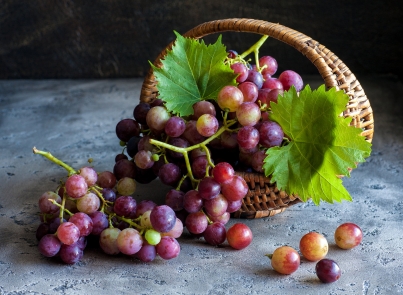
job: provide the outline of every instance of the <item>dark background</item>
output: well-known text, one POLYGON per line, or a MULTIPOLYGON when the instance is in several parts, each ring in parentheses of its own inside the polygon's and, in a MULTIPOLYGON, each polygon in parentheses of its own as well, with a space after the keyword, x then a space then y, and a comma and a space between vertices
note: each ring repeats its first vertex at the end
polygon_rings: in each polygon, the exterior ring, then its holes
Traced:
MULTIPOLYGON (((159 53, 174 37, 173 30, 183 33, 201 23, 212 20, 227 18, 254 18, 282 24, 305 34, 327 47, 348 65, 356 75, 377 74, 390 74, 403 78, 401 73, 403 50, 400 44, 403 36, 403 1, 378 0, 368 1, 332 1, 316 0, 312 1, 290 0, 275 1, 265 0, 250 1, 240 0, 225 1, 215 0, 194 1, 116 0, 0 0, 0 79, 25 78, 96 78, 141 77, 149 70, 148 60, 154 60, 159 53)), ((261 52, 273 56, 278 60, 281 69, 293 69, 303 74, 313 74, 318 72, 296 49, 270 38, 261 52)), ((223 41, 227 47, 242 52, 258 39, 258 35, 242 33, 223 33, 223 41)))

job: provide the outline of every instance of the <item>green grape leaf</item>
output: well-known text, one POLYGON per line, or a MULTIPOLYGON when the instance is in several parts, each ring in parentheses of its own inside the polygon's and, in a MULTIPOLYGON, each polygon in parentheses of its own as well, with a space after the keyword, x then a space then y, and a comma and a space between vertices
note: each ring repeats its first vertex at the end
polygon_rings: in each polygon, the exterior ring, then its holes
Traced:
POLYGON ((193 104, 202 100, 216 100, 218 92, 226 85, 236 85, 236 75, 228 64, 224 64, 227 54, 225 46, 221 43, 221 34, 215 44, 206 45, 203 40, 199 41, 191 38, 186 38, 175 32, 177 38, 172 48, 161 61, 163 66, 159 68, 151 64, 157 81, 158 97, 164 101, 168 111, 183 117, 193 114, 193 104))
POLYGON ((371 144, 361 135, 362 129, 350 126, 351 118, 344 118, 341 114, 346 108, 349 98, 343 91, 336 91, 334 87, 327 91, 323 85, 313 92, 308 84, 298 95, 294 87, 278 98, 278 103, 271 103, 272 112, 270 118, 281 126, 286 136, 290 138, 289 144, 279 147, 272 147, 267 150, 263 168, 266 176, 271 176, 271 181, 276 183, 278 188, 288 193, 297 195, 304 201, 311 199, 317 206, 321 200, 331 203, 335 201, 352 200, 350 195, 343 185, 340 175, 350 176, 350 169, 356 168, 357 163, 364 162, 371 152, 371 144))

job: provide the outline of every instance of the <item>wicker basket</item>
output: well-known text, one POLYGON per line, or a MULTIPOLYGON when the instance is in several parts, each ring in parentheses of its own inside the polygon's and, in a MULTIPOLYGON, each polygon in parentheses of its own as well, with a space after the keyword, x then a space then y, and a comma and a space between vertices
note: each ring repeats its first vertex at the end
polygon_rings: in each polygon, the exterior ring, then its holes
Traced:
MULTIPOLYGON (((373 113, 369 101, 356 77, 340 59, 328 49, 304 34, 279 24, 253 19, 224 19, 204 23, 188 31, 184 36, 198 39, 210 34, 228 31, 256 33, 277 39, 293 47, 309 59, 317 68, 327 88, 334 87, 338 90, 343 90, 350 98, 346 111, 343 113, 344 117, 352 117, 351 125, 363 129, 362 134, 368 142, 372 141, 374 126, 373 113)), ((249 218, 259 218, 272 216, 284 211, 288 207, 299 202, 298 196, 289 195, 279 190, 275 185, 270 183, 270 179, 259 173, 249 173, 237 172, 247 181, 250 190, 243 200, 242 208, 237 212, 232 217, 249 218)), ((149 102, 156 98, 157 94, 156 81, 151 68, 149 72, 145 78, 142 87, 140 101, 149 102)), ((153 64, 158 67, 162 66, 160 61, 166 55, 166 51, 172 47, 172 42, 160 54, 153 64)))

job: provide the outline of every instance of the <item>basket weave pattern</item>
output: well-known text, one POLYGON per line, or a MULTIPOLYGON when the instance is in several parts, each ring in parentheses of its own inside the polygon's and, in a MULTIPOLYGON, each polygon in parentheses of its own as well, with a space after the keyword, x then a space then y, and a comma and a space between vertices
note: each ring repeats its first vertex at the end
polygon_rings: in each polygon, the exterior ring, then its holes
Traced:
MULTIPOLYGON (((353 73, 349 69, 337 56, 324 46, 311 38, 297 31, 282 25, 261 20, 235 18, 211 21, 199 25, 184 34, 185 37, 199 39, 210 34, 229 31, 254 33, 264 35, 268 35, 293 47, 305 56, 311 63, 315 65, 325 84, 328 89, 334 87, 338 90, 343 90, 349 97, 349 102, 343 116, 352 118, 351 125, 362 129, 362 135, 371 143, 374 130, 374 122, 372 109, 363 89, 353 73)), ((246 181, 249 186, 249 191, 243 202, 242 208, 233 217, 250 218, 258 218, 272 216, 283 211, 288 207, 300 201, 297 196, 290 196, 276 188, 275 184, 270 184, 270 178, 258 173, 244 173, 238 172, 246 181)), ((157 82, 151 67, 144 80, 141 91, 140 101, 149 102, 155 99, 158 92, 156 86, 157 82)), ((161 67, 161 61, 173 44, 172 42, 161 52, 154 62, 154 66, 161 67)))

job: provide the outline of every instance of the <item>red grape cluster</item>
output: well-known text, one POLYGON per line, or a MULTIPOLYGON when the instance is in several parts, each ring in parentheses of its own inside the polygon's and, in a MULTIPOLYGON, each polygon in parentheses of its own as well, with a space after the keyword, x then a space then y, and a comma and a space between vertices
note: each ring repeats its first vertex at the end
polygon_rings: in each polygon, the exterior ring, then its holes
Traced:
POLYGON ((39 199, 38 203, 40 212, 41 222, 36 232, 36 236, 39 241, 38 247, 41 254, 47 257, 59 256, 64 263, 71 264, 81 261, 88 237, 95 237, 98 241, 100 248, 109 255, 116 255, 120 253, 136 257, 142 261, 147 262, 152 261, 157 255, 164 259, 176 258, 181 250, 177 238, 181 236, 183 229, 182 221, 178 219, 172 208, 166 205, 159 205, 149 200, 144 200, 138 203, 132 196, 136 187, 133 179, 127 177, 121 178, 118 182, 115 175, 109 171, 105 171, 98 174, 92 167, 83 167, 77 172, 48 153, 34 149, 34 152, 40 154, 65 167, 69 172, 67 179, 54 191, 45 192, 39 199))
MULTIPOLYGON (((322 234, 315 232, 309 232, 300 239, 299 248, 301 255, 307 260, 313 262, 317 262, 315 268, 316 274, 320 280, 325 283, 329 283, 337 281, 341 275, 341 270, 338 264, 332 259, 325 258, 328 253, 329 248, 327 239, 322 234)), ((300 265, 300 254, 293 248, 289 246, 282 246, 278 248, 271 254, 266 254, 271 260, 271 264, 274 270, 282 274, 290 274, 296 271, 300 265)), ((342 249, 351 249, 357 246, 361 243, 363 234, 359 226, 353 223, 343 223, 335 229, 334 237, 336 245, 342 249)))

